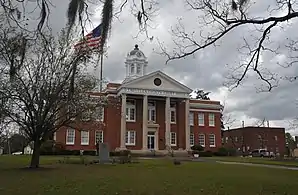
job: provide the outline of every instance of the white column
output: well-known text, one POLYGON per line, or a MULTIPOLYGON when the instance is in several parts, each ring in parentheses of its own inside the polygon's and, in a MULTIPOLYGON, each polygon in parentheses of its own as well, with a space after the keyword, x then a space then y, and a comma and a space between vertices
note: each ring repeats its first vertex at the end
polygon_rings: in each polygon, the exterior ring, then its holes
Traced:
POLYGON ((120 138, 120 149, 124 149, 126 148, 125 143, 126 127, 126 94, 122 94, 122 96, 121 94, 122 98, 121 115, 121 130, 120 135, 121 133, 120 138))
POLYGON ((186 136, 185 144, 185 148, 188 152, 190 149, 190 132, 189 117, 189 99, 186 99, 185 102, 185 138, 186 136))
POLYGON ((170 119, 171 121, 170 114, 170 97, 166 97, 165 112, 165 139, 166 139, 165 141, 166 147, 169 146, 170 146, 170 133, 171 131, 170 126, 171 128, 170 119))
POLYGON ((147 146, 147 133, 148 117, 148 97, 149 96, 145 95, 143 97, 143 136, 142 145, 143 143, 142 148, 143 150, 147 150, 148 149, 147 146))

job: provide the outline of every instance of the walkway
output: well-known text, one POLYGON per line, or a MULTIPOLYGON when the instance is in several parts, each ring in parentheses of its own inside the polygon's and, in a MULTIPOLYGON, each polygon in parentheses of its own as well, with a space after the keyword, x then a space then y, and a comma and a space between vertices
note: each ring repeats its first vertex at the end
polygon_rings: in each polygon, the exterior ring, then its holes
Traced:
POLYGON ((279 165, 268 165, 264 164, 250 163, 234 162, 218 161, 216 161, 217 163, 226 164, 242 165, 249 166, 254 166, 261 167, 274 168, 285 169, 298 171, 298 167, 283 166, 279 165))

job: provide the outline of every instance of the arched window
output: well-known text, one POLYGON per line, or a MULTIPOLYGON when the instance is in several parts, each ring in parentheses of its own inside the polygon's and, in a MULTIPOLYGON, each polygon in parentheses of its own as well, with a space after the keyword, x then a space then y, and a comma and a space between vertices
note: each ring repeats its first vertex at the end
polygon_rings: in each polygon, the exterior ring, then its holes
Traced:
POLYGON ((135 65, 133 63, 130 68, 130 74, 134 74, 135 72, 135 65))

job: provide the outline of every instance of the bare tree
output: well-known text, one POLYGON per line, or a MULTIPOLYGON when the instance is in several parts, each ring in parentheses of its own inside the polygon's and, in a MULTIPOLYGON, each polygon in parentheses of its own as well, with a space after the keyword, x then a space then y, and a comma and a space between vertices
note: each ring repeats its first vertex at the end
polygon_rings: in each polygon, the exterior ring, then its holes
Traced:
POLYGON ((54 132, 63 126, 68 126, 75 127, 77 124, 74 118, 83 116, 86 112, 89 113, 93 110, 99 115, 92 115, 98 118, 102 114, 101 109, 107 102, 105 98, 90 98, 89 93, 95 87, 97 82, 95 78, 86 71, 86 67, 84 62, 88 62, 88 53, 76 52, 72 49, 73 43, 67 39, 67 31, 62 31, 58 38, 49 32, 38 35, 36 39, 32 40, 12 29, 1 29, 0 38, 0 62, 5 68, 1 74, 0 91, 0 96, 6 98, 7 102, 2 108, 2 114, 10 121, 18 125, 24 132, 29 141, 34 142, 34 149, 30 165, 31 169, 39 167, 39 160, 41 144, 50 138, 54 132))
POLYGON ((244 44, 239 49, 239 54, 235 59, 240 64, 231 66, 231 70, 226 85, 232 89, 240 85, 248 75, 249 72, 255 73, 260 80, 264 83, 260 90, 265 91, 269 91, 278 86, 280 79, 286 79, 292 81, 298 79, 297 75, 279 75, 274 69, 273 65, 285 67, 291 67, 297 65, 297 56, 298 46, 295 37, 284 37, 284 42, 278 44, 271 41, 274 34, 288 25, 292 25, 289 22, 298 17, 298 12, 296 10, 298 2, 293 0, 276 0, 275 4, 265 7, 267 11, 261 15, 255 15, 261 13, 250 13, 251 7, 255 2, 247 0, 227 0, 223 1, 219 0, 185 0, 188 8, 198 14, 198 19, 196 24, 200 30, 196 32, 188 32, 180 19, 178 25, 172 30, 173 36, 173 41, 176 47, 170 52, 160 43, 162 54, 168 57, 167 62, 178 59, 182 59, 186 57, 191 56, 203 50, 208 47, 218 46, 223 39, 237 29, 244 27, 248 29, 253 28, 252 32, 245 33, 239 42, 244 44), (282 55, 286 56, 287 60, 281 64, 271 64, 269 67, 265 66, 260 56, 267 55, 282 55), (283 50, 287 50, 285 53, 283 50))

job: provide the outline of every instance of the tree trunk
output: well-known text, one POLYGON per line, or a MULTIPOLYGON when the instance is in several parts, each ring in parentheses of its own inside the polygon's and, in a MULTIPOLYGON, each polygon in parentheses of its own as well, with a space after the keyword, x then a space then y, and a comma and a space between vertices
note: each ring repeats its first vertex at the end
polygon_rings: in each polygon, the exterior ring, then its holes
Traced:
POLYGON ((31 159, 30 168, 37 168, 39 167, 40 153, 41 142, 38 140, 39 141, 34 141, 34 145, 33 152, 31 159))

